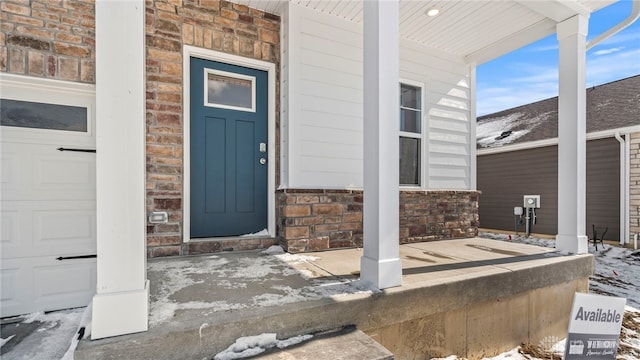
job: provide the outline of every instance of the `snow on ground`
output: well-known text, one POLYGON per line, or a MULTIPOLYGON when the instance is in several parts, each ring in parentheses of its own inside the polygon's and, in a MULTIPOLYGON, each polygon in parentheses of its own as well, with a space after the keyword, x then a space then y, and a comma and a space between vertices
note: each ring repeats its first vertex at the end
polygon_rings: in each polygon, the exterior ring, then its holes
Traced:
POLYGON ((314 335, 304 335, 296 336, 283 340, 277 340, 275 333, 265 333, 260 335, 244 337, 239 338, 225 350, 215 355, 213 360, 229 360, 240 359, 258 355, 271 348, 276 347, 281 349, 304 342, 312 338, 314 335))
MULTIPOLYGON (((9 351, 1 356, 3 360, 50 360, 63 359, 70 346, 81 322, 85 308, 76 308, 78 309, 65 310, 48 313, 41 312, 29 314, 22 323, 17 324, 17 326, 36 322, 40 323, 38 328, 9 351)), ((8 346, 10 339, 5 342, 3 338, 3 346, 8 346)), ((73 358, 66 358, 70 360, 73 358)))
POLYGON ((215 312, 251 308, 259 308, 325 298, 346 296, 352 294, 371 294, 377 291, 356 278, 315 279, 309 270, 296 270, 291 265, 312 262, 317 259, 315 256, 285 253, 278 245, 261 252, 261 256, 242 256, 221 258, 215 255, 204 261, 189 259, 167 262, 160 261, 148 263, 148 272, 161 274, 163 281, 154 283, 158 288, 152 295, 149 323, 152 328, 172 319, 177 310, 198 309, 203 311, 203 317, 215 312), (236 302, 226 297, 214 300, 182 302, 175 300, 175 295, 191 286, 206 282, 213 288, 231 289, 250 288, 252 284, 260 284, 261 292, 236 302), (305 285, 293 287, 281 281, 282 277, 301 277, 306 280, 305 285), (205 279, 200 275, 209 274, 205 279))
MULTIPOLYGON (((640 264, 640 250, 635 250, 608 245, 598 245, 598 250, 590 243, 589 252, 595 256, 595 272, 590 278, 590 292, 607 296, 623 297, 627 299, 627 305, 625 309, 625 319, 619 346, 621 350, 617 356, 617 360, 635 360, 640 359, 640 309, 640 272, 638 268, 640 264)), ((564 351, 565 343, 564 339, 552 344, 539 344, 542 349, 548 352, 544 358, 534 357, 519 347, 512 350, 484 360, 542 360, 549 359, 548 355, 552 353, 558 356, 562 356, 564 351)), ((556 242, 552 240, 539 238, 490 233, 481 233, 480 236, 497 240, 508 241, 553 248, 556 242)), ((459 360, 458 356, 452 355, 445 358, 434 358, 431 360, 459 360)))
MULTIPOLYGON (((278 246, 264 251, 262 256, 237 264, 242 271, 235 273, 223 270, 230 260, 215 255, 209 256, 207 261, 196 266, 189 263, 175 263, 174 267, 164 271, 171 278, 159 292, 161 296, 152 303, 152 320, 157 324, 172 317, 175 310, 181 308, 202 308, 215 311, 252 306, 262 307, 271 306, 292 302, 358 293, 373 293, 368 286, 356 280, 313 280, 310 274, 294 270, 286 264, 315 261, 314 256, 285 254, 278 246), (277 274, 301 275, 310 281, 310 285, 297 289, 276 284, 273 289, 253 298, 248 304, 235 304, 224 301, 212 302, 194 302, 186 304, 172 303, 170 295, 199 281, 201 275, 217 270, 223 278, 218 284, 222 289, 243 288, 249 284, 242 282, 272 277, 277 274)), ((621 339, 621 347, 626 349, 625 355, 617 356, 619 360, 640 359, 640 310, 640 272, 637 268, 640 263, 640 251, 605 245, 604 249, 599 246, 597 251, 590 245, 589 250, 596 258, 595 274, 591 277, 590 286, 592 292, 605 295, 627 297, 627 302, 625 322, 628 328, 621 339)), ((91 314, 84 308, 47 313, 29 314, 22 323, 41 322, 39 328, 8 352, 2 355, 3 360, 41 359, 52 360, 59 359, 70 360, 79 324, 87 324, 89 320, 85 314, 91 314), (64 357, 69 348, 69 353, 64 357)), ((519 352, 518 348, 486 360, 542 360, 519 352)), ((517 237, 513 236, 512 241, 540 246, 553 247, 554 241, 545 239, 517 237)), ((509 235, 485 233, 480 236, 509 242, 509 235)), ((8 336, 0 341, 0 346, 7 346, 12 339, 8 336)), ((562 341, 555 345, 553 350, 561 352, 564 347, 562 341)), ((305 341, 309 338, 296 337, 287 341, 305 341)), ((274 346, 282 345, 288 340, 275 340, 274 346)), ((453 355, 442 359, 451 360, 460 359, 453 355)), ((149 263, 151 272, 156 263, 149 263)), ((235 357, 222 358, 218 359, 231 359, 235 357)), ((166 267, 167 263, 159 263, 166 267)))
POLYGON ((11 340, 11 339, 15 337, 15 335, 10 335, 12 336, 8 336, 5 340, 5 338, 0 338, 0 348, 6 343, 11 340))
MULTIPOLYGON (((596 257, 595 272, 590 278, 590 292, 603 295, 622 297, 627 298, 627 305, 640 310, 640 271, 638 268, 640 265, 640 250, 636 250, 614 246, 598 244, 598 250, 590 243, 588 251, 596 257)), ((553 248, 556 245, 554 240, 531 237, 517 236, 512 236, 512 241, 522 243, 553 248)), ((509 235, 488 233, 483 233, 479 236, 498 240, 509 241, 509 235)))

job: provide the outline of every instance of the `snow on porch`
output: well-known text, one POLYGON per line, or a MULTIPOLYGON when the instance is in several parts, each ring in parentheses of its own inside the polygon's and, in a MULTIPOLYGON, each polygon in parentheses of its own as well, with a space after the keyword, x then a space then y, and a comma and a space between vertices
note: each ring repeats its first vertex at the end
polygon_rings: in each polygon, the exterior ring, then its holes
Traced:
MULTIPOLYGON (((76 360, 94 358, 98 355, 121 353, 133 358, 137 355, 148 358, 161 354, 170 358, 196 358, 209 357, 233 344, 238 337, 277 332, 278 339, 354 325, 387 347, 397 356, 399 350, 388 347, 397 341, 388 337, 398 331, 387 331, 394 326, 406 326, 414 320, 423 321, 452 314, 473 318, 472 308, 484 315, 486 309, 475 305, 487 304, 505 314, 512 298, 516 299, 515 311, 524 311, 527 321, 537 321, 531 313, 531 295, 521 295, 547 288, 569 289, 555 294, 551 308, 564 309, 557 301, 566 297, 569 308, 574 290, 586 291, 587 280, 593 269, 593 255, 564 255, 547 248, 488 239, 472 238, 400 245, 400 251, 403 267, 403 285, 381 291, 369 287, 359 280, 359 263, 362 249, 347 249, 296 255, 282 253, 280 249, 273 248, 265 252, 224 253, 212 255, 158 259, 148 261, 148 277, 151 283, 150 326, 147 332, 81 343, 76 352, 76 360)), ((457 353, 458 344, 442 346, 449 336, 460 338, 466 329, 447 329, 445 320, 439 344, 441 353, 457 353)), ((464 348, 482 348, 484 340, 468 335, 464 348)), ((525 338, 531 324, 516 326, 526 327, 525 338)), ((496 336, 504 336, 500 330, 496 336)))

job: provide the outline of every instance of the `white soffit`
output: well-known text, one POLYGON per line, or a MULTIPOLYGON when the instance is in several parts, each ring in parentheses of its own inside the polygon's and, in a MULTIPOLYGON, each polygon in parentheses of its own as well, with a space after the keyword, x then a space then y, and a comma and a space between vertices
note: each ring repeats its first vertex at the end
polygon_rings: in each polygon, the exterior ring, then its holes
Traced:
MULTIPOLYGON (((611 4, 617 0, 423 0, 400 0, 400 29, 401 37, 421 43, 429 47, 464 58, 470 63, 482 63, 538 40, 555 32, 555 24, 577 14, 585 15, 611 4), (432 17, 427 16, 424 12, 435 7, 440 10, 439 15, 432 17)), ((232 0, 232 2, 244 5, 281 16, 288 2, 358 23, 362 22, 362 0, 323 0, 319 1, 299 0, 232 0)))

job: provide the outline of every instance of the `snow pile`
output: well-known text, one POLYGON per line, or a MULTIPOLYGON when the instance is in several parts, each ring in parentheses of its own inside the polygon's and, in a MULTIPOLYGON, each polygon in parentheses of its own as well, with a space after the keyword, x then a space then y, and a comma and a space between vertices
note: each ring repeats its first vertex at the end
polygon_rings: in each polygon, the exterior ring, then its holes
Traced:
POLYGON ((14 335, 13 335, 9 336, 9 337, 5 339, 0 337, 0 348, 14 337, 16 336, 14 335))
POLYGON ((258 232, 248 234, 240 235, 240 237, 250 237, 265 236, 269 236, 269 234, 268 229, 264 229, 258 232))
POLYGON ((92 303, 90 303, 84 310, 79 324, 77 328, 76 335, 72 338, 71 343, 68 349, 64 355, 61 360, 73 360, 75 350, 80 340, 84 338, 90 338, 91 330, 92 308, 92 303))
POLYGON ((275 333, 266 333, 259 335, 239 338, 230 346, 225 350, 215 355, 213 360, 227 360, 240 359, 258 355, 268 349, 276 347, 280 349, 295 345, 311 339, 314 335, 304 335, 292 337, 284 340, 277 340, 275 333))
POLYGON ((274 246, 271 246, 267 249, 261 252, 263 254, 269 255, 284 254, 284 251, 282 247, 277 245, 272 245, 274 246))
POLYGON ((292 265, 297 264, 311 262, 312 262, 319 259, 318 258, 313 256, 296 254, 284 253, 280 254, 274 256, 282 261, 292 265))

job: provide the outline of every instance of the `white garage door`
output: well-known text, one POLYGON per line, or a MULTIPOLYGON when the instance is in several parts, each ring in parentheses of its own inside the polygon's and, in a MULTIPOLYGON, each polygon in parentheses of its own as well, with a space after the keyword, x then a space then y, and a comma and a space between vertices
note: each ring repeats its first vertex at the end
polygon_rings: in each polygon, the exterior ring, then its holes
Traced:
POLYGON ((2 182, 1 197, 1 317, 40 311, 45 311, 88 305, 96 289, 96 259, 88 256, 96 254, 96 203, 95 152, 59 151, 58 148, 89 150, 95 149, 95 138, 92 96, 72 93, 60 96, 58 89, 40 86, 34 91, 22 93, 20 88, 10 88, 11 84, 4 81, 2 88, 2 96, 0 100, 1 124, 1 178, 2 182), (40 92, 49 93, 46 97, 37 96, 40 92))

